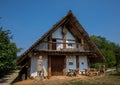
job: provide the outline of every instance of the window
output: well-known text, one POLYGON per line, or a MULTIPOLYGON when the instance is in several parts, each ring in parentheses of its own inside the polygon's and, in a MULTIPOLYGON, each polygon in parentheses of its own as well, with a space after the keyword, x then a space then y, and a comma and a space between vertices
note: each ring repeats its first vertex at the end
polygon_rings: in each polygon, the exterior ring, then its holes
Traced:
POLYGON ((69 65, 73 65, 73 62, 69 62, 69 65))

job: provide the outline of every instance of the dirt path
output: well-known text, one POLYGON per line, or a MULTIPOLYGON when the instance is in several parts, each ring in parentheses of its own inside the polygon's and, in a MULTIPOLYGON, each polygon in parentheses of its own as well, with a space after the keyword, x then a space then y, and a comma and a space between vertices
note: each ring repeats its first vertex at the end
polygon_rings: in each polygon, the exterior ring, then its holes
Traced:
POLYGON ((10 85, 13 80, 18 76, 18 72, 20 72, 18 70, 13 73, 9 73, 11 74, 6 75, 2 78, 0 80, 0 85, 10 85))
POLYGON ((84 79, 87 77, 85 76, 72 77, 62 76, 54 76, 49 79, 39 80, 40 79, 33 80, 29 80, 21 81, 13 84, 16 85, 62 85, 64 83, 69 83, 69 81, 73 81, 79 79, 84 79))

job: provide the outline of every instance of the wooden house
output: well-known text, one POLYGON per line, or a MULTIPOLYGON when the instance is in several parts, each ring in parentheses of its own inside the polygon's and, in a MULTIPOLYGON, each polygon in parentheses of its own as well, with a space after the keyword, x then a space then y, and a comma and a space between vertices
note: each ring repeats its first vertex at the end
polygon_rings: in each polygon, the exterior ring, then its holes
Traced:
MULTIPOLYGON (((35 77, 39 75, 39 70, 41 73, 47 72, 46 73, 46 75, 50 76, 48 77, 55 75, 66 75, 66 74, 69 70, 70 69, 79 69, 80 72, 85 70, 83 69, 85 69, 89 68, 90 64, 90 63, 97 62, 102 62, 105 60, 104 57, 96 46, 90 38, 88 34, 82 26, 78 21, 71 11, 69 11, 66 16, 65 16, 59 21, 46 33, 39 39, 27 50, 22 54, 18 60, 18 65, 22 67, 22 69, 23 69, 27 68, 25 73, 30 77, 35 77), (43 66, 44 68, 44 72, 43 71, 43 66)), ((24 73, 24 72, 25 71, 21 72, 24 73)))

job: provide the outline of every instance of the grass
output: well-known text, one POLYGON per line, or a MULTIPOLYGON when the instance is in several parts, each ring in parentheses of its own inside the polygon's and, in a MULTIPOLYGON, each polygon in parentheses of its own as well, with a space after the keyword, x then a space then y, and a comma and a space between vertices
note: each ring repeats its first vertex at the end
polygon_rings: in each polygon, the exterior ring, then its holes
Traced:
POLYGON ((107 73, 103 76, 102 77, 98 76, 94 77, 89 77, 86 79, 82 80, 80 79, 76 81, 72 81, 62 84, 65 85, 120 85, 120 73, 114 72, 110 72, 112 73, 107 73))
POLYGON ((71 85, 113 85, 115 84, 104 83, 98 84, 100 83, 94 83, 82 82, 74 82, 76 83, 71 83, 71 85))
POLYGON ((110 73, 109 76, 120 77, 120 71, 119 73, 115 72, 116 73, 110 73))
POLYGON ((77 82, 70 82, 69 84, 67 83, 62 84, 65 85, 114 85, 116 84, 106 83, 98 83, 92 82, 94 83, 85 82, 79 81, 77 82))

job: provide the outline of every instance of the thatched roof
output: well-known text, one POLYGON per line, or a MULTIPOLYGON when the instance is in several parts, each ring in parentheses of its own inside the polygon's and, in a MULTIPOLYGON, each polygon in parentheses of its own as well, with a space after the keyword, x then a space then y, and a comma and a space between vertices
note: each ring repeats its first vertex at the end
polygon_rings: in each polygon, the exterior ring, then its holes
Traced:
POLYGON ((22 54, 18 60, 18 65, 27 57, 29 57, 27 55, 34 50, 34 46, 35 48, 41 41, 42 43, 43 38, 44 39, 51 34, 60 26, 64 24, 67 24, 65 25, 69 27, 69 26, 73 27, 68 30, 78 39, 78 40, 82 38, 81 37, 86 40, 88 44, 95 52, 95 58, 99 61, 105 61, 105 59, 103 55, 101 53, 97 47, 90 38, 88 34, 84 29, 82 26, 73 14, 72 11, 69 11, 66 16, 65 16, 59 21, 46 33, 39 39, 27 50, 22 54))

